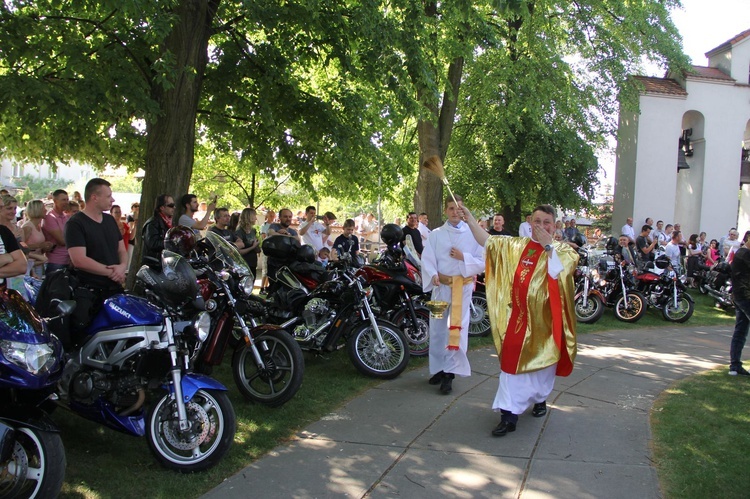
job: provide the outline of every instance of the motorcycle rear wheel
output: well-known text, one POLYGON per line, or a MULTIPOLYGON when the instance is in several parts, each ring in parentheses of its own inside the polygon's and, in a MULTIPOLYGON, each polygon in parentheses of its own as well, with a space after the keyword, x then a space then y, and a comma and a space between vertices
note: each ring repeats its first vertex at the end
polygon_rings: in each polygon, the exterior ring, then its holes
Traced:
POLYGON ((646 301, 644 297, 641 293, 634 291, 630 291, 627 293, 628 297, 628 303, 626 304, 623 296, 618 297, 614 307, 615 311, 615 315, 618 320, 625 322, 632 323, 636 322, 642 318, 646 311, 646 301))
POLYGON ((694 311, 694 304, 692 300, 687 297, 685 293, 682 293, 678 298, 678 303, 676 308, 671 297, 662 309, 662 314, 665 320, 678 323, 683 323, 689 320, 694 311))
POLYGON ((39 498, 58 497, 62 488, 66 466, 66 458, 62 440, 59 434, 30 427, 16 427, 16 439, 10 460, 0 464, 0 498, 39 498))
POLYGON ((468 336, 471 337, 483 337, 488 335, 491 328, 487 305, 487 300, 485 292, 473 292, 470 307, 470 320, 468 336))
POLYGON ((227 452, 232 444, 236 428, 236 418, 232 405, 226 392, 213 390, 199 389, 186 405, 190 427, 187 431, 180 431, 176 405, 170 394, 166 393, 149 410, 146 431, 149 447, 159 463, 169 469, 183 473, 199 472, 207 470, 217 464, 227 452))
POLYGON ((235 350, 232 360, 232 370, 235 382, 241 394, 249 401, 272 407, 279 407, 291 399, 297 392, 302 384, 304 369, 304 360, 303 353, 299 345, 289 333, 283 330, 267 330, 254 339, 256 347, 259 351, 265 365, 264 369, 259 369, 250 345, 246 344, 235 350))
POLYGON ((604 310, 604 306, 600 298, 595 295, 590 295, 587 300, 586 306, 584 308, 583 300, 583 296, 580 296, 575 302, 575 314, 578 322, 588 324, 592 324, 598 321, 602 317, 604 310))
POLYGON ((415 313, 418 324, 416 330, 413 326, 409 311, 405 308, 396 311, 391 318, 392 322, 398 326, 407 338, 409 346, 410 356, 421 357, 428 355, 429 351, 429 310, 422 308, 415 308, 415 313))
POLYGON ((350 358, 356 369, 367 376, 382 379, 391 379, 397 377, 406 369, 410 357, 407 338, 401 330, 393 323, 378 318, 377 325, 386 347, 382 348, 378 345, 377 337, 369 321, 356 324, 351 331, 347 343, 347 350, 350 358))

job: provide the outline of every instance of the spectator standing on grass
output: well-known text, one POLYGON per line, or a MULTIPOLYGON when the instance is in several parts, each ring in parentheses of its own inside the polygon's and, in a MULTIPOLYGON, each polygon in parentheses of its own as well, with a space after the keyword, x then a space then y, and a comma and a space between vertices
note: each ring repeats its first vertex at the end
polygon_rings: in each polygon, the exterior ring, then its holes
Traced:
POLYGON ((61 189, 52 192, 53 208, 46 215, 44 219, 42 229, 46 239, 52 244, 52 248, 47 254, 46 273, 66 267, 70 264, 70 260, 65 241, 64 230, 66 224, 70 217, 66 212, 70 207, 70 203, 67 192, 61 189))
POLYGON ((728 374, 734 376, 746 376, 750 374, 742 365, 742 353, 747 337, 750 326, 750 239, 735 252, 731 265, 732 281, 732 291, 736 314, 736 322, 730 345, 730 364, 728 374))
POLYGON ((241 254, 255 276, 258 264, 258 255, 260 252, 260 243, 255 226, 257 219, 256 209, 248 208, 244 208, 239 217, 238 226, 235 235, 237 241, 236 244, 241 254))

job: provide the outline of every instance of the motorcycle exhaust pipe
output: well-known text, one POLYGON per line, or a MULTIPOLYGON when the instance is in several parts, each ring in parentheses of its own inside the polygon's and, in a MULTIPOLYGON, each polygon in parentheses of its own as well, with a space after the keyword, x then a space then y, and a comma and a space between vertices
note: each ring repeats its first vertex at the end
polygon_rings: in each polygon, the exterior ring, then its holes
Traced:
POLYGON ((140 409, 143 405, 145 401, 145 392, 143 388, 139 388, 138 393, 138 398, 135 404, 128 408, 127 408, 118 414, 125 417, 130 415, 140 409))

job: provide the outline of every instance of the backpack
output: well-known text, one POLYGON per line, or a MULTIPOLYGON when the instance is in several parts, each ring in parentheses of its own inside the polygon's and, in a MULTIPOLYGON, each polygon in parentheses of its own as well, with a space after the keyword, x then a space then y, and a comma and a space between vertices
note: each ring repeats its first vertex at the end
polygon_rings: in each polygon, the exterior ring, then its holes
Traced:
MULTIPOLYGON (((73 290, 78 286, 78 281, 69 268, 63 268, 47 274, 44 279, 38 293, 35 304, 36 309, 42 317, 51 317, 58 314, 56 307, 57 303, 52 300, 70 300, 74 298, 74 294, 73 290)), ((53 333, 57 335, 62 342, 64 346, 71 345, 70 326, 71 322, 70 317, 58 317, 48 322, 48 326, 53 333)))

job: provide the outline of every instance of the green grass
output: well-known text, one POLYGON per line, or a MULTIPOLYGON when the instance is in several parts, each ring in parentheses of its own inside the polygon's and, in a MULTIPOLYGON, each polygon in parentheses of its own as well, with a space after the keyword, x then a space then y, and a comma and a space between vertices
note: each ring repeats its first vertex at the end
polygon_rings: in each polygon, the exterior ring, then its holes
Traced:
MULTIPOLYGON (((238 425, 233 447, 225 458, 214 468, 202 474, 182 475, 162 469, 151 455, 145 438, 135 438, 104 428, 58 408, 53 417, 60 424, 68 461, 63 497, 74 498, 141 498, 147 490, 147 497, 196 497, 216 486, 225 478, 237 472, 275 447, 292 437, 296 431, 319 419, 378 382, 357 373, 343 350, 323 358, 305 354, 306 370, 302 388, 292 400, 280 408, 272 409, 247 403, 237 392, 228 365, 228 360, 213 373, 227 387, 237 415, 238 425)), ((593 325, 579 325, 578 334, 584 334, 615 329, 634 329, 659 326, 674 326, 662 319, 660 313, 649 311, 643 319, 635 324, 627 324, 616 320, 611 309, 607 309, 601 320, 593 325)), ((733 316, 714 308, 712 302, 695 292, 696 310, 688 325, 707 325, 733 324, 733 316)), ((472 338, 472 349, 493 345, 491 338, 472 338)), ((426 366, 427 358, 412 359, 410 369, 426 366)))
POLYGON ((696 374, 680 382, 664 392, 654 405, 651 417, 654 456, 664 496, 670 498, 690 499, 747 497, 750 486, 750 431, 750 378, 728 376, 726 368, 696 374))

